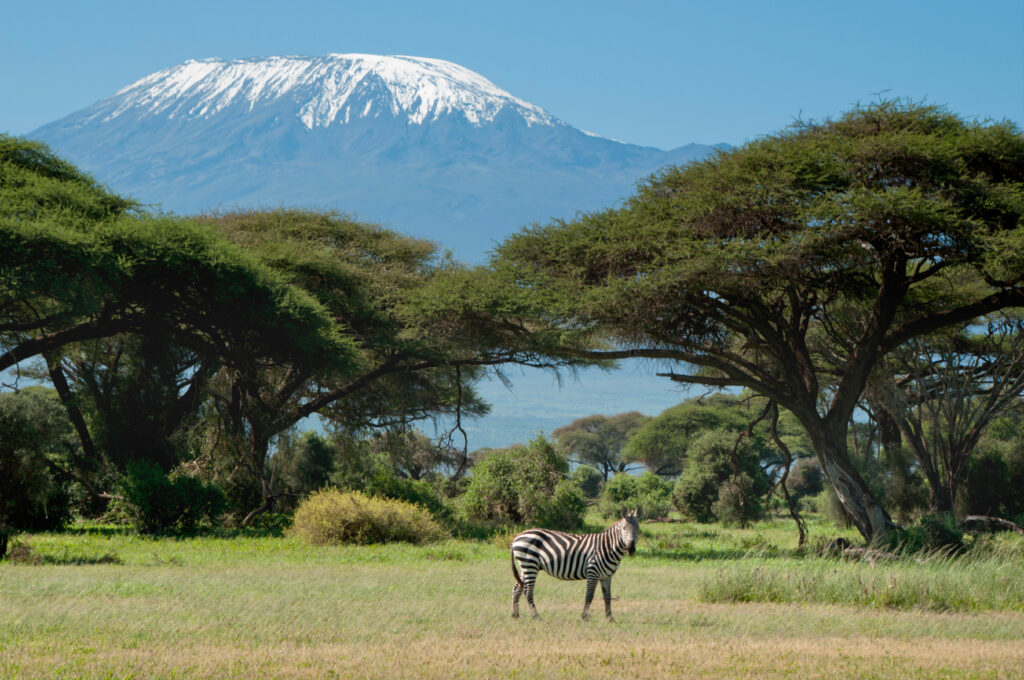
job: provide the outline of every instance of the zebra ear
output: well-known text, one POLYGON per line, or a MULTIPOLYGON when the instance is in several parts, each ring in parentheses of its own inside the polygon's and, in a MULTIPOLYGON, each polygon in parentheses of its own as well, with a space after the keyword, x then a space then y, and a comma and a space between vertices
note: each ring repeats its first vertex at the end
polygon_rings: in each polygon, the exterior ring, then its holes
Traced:
POLYGON ((641 518, 641 508, 637 507, 631 513, 632 516, 639 521, 641 518))
POLYGON ((621 519, 625 519, 629 517, 631 513, 630 512, 627 508, 622 508, 620 514, 621 519))

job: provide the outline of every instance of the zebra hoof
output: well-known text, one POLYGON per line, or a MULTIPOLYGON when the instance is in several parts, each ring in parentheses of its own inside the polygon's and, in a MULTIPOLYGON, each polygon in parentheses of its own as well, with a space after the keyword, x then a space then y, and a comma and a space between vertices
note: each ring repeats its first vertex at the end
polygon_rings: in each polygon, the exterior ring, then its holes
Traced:
POLYGON ((518 612, 513 612, 512 614, 512 618, 514 619, 518 619, 520 616, 518 612))

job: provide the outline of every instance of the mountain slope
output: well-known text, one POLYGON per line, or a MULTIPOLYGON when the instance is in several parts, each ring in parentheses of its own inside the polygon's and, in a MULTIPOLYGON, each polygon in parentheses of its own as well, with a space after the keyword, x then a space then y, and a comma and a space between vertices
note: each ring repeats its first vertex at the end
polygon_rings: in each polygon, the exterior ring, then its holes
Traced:
POLYGON ((705 156, 712 147, 692 145, 668 152, 609 140, 579 131, 538 107, 512 96, 481 76, 453 63, 432 59, 351 54, 310 57, 191 61, 147 76, 110 97, 31 133, 117 191, 176 212, 188 213, 236 207, 289 205, 337 209, 409 233, 434 239, 465 259, 478 261, 493 244, 523 225, 607 206, 630 194, 637 179, 667 165, 705 156))

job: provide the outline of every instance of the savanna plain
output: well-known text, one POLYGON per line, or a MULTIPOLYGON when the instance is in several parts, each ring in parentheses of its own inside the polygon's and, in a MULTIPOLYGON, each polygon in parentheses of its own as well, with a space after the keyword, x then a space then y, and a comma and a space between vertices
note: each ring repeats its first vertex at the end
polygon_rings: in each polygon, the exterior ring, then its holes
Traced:
MULTIPOLYGON (((795 550, 795 529, 778 520, 739 530, 677 522, 644 524, 636 556, 626 559, 613 581, 615 624, 603 620, 599 594, 591 622, 579 620, 585 586, 580 582, 559 582, 542 574, 536 587, 540 620, 510 618, 512 581, 506 535, 489 540, 454 540, 422 546, 405 545, 311 547, 293 538, 242 534, 149 539, 111 527, 82 525, 64 533, 22 535, 0 570, 0 677, 6 680, 176 678, 1024 678, 1024 541, 1011 534, 979 538, 967 556, 908 556, 898 560, 835 558, 795 550)), ((823 522, 811 524, 811 543, 819 545, 841 532, 823 522)))

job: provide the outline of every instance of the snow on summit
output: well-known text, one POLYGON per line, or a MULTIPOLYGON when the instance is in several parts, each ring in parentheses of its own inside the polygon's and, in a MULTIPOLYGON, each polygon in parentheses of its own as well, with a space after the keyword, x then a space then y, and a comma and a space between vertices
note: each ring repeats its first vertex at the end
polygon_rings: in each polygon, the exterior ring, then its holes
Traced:
POLYGON ((529 126, 564 124, 538 107, 512 96, 479 74, 451 62, 427 58, 354 54, 332 54, 322 57, 287 56, 250 59, 215 59, 193 60, 150 75, 126 87, 97 106, 90 118, 108 121, 130 112, 143 116, 160 115, 170 118, 208 118, 227 110, 251 110, 281 101, 287 102, 307 129, 345 123, 357 118, 374 118, 383 115, 406 116, 413 125, 451 114, 462 115, 470 124, 479 125, 492 121, 504 109, 519 115, 529 126))

